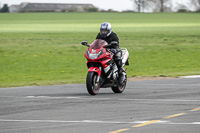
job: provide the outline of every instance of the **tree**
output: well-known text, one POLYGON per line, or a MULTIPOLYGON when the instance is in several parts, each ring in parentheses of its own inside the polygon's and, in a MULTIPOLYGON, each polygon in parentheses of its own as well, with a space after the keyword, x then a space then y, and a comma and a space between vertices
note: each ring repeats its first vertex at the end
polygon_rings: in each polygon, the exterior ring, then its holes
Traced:
POLYGON ((164 12, 165 4, 167 1, 170 1, 168 0, 159 0, 160 2, 160 12, 164 12))
MULTIPOLYGON (((196 2, 199 8, 200 8, 200 0, 196 0, 198 2, 196 2)), ((192 0, 194 1, 196 1, 194 0, 192 0)))
POLYGON ((157 12, 163 12, 171 10, 171 6, 169 6, 169 2, 173 0, 154 0, 155 4, 155 6, 154 11, 157 12), (168 6, 167 7, 167 5, 168 5, 168 6))
POLYGON ((7 4, 4 4, 3 8, 0 10, 0 12, 4 13, 9 12, 9 8, 7 4))
POLYGON ((179 3, 177 12, 188 12, 189 11, 186 6, 187 5, 180 4, 179 3))
POLYGON ((133 2, 134 8, 136 6, 138 12, 139 12, 143 11, 143 13, 145 9, 149 7, 153 4, 155 4, 155 0, 130 0, 133 2))
POLYGON ((160 12, 164 12, 164 0, 160 0, 161 8, 160 7, 160 12))
POLYGON ((200 9, 200 0, 191 0, 191 4, 193 4, 193 6, 194 6, 198 9, 200 9))
POLYGON ((99 9, 94 7, 85 9, 87 12, 98 12, 99 9))
POLYGON ((137 5, 136 6, 137 10, 139 12, 141 12, 141 0, 130 0, 133 2, 133 6, 137 5))

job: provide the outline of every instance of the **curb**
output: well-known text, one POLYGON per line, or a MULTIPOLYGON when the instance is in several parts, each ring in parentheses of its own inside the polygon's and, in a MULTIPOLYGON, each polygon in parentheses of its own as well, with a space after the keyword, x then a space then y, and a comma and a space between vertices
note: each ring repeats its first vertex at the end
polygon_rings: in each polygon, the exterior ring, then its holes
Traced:
POLYGON ((193 75, 191 76, 180 76, 180 78, 200 78, 200 75, 193 75))

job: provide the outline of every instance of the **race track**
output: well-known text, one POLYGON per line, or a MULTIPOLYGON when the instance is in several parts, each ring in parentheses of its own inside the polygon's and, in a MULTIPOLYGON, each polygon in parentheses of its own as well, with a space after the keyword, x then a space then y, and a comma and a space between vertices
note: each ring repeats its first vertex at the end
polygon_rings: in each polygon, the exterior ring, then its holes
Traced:
POLYGON ((91 96, 87 93, 85 84, 69 85, 41 86, 7 88, 0 88, 0 133, 147 133, 196 133, 200 133, 200 78, 182 78, 178 79, 156 80, 132 81, 128 82, 126 90, 121 94, 114 94, 110 88, 100 90, 99 95, 91 96))

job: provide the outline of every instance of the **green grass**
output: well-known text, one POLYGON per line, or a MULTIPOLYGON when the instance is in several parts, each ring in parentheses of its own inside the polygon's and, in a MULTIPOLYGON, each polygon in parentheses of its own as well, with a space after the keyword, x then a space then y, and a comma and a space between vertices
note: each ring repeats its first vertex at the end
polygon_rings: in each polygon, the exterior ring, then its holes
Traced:
POLYGON ((153 14, 125 13, 22 13, 20 14, 0 14, 0 87, 22 86, 33 85, 47 85, 54 84, 77 83, 84 83, 87 72, 86 61, 83 55, 86 49, 86 47, 80 45, 81 40, 86 40, 90 43, 93 41, 99 31, 99 27, 102 22, 107 21, 111 23, 114 31, 118 34, 120 41, 120 46, 128 48, 130 55, 130 65, 128 68, 128 77, 141 76, 173 76, 200 74, 200 15, 197 13, 157 13, 153 14))

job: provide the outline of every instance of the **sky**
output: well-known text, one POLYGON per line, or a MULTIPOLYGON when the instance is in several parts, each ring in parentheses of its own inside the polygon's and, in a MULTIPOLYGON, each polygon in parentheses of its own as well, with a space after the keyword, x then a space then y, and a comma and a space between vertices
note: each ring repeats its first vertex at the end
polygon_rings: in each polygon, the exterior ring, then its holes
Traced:
MULTIPOLYGON (((1 6, 2 8, 2 5, 6 3, 7 4, 10 6, 10 5, 15 4, 19 4, 23 2, 41 3, 81 3, 92 4, 100 9, 107 9, 105 10, 112 9, 118 11, 129 10, 133 10, 133 5, 131 1, 132 0, 0 0, 1 6)), ((172 0, 173 6, 174 4, 174 8, 175 10, 175 6, 176 4, 174 3, 180 3, 186 5, 188 5, 188 1, 191 1, 189 0, 172 0)))

